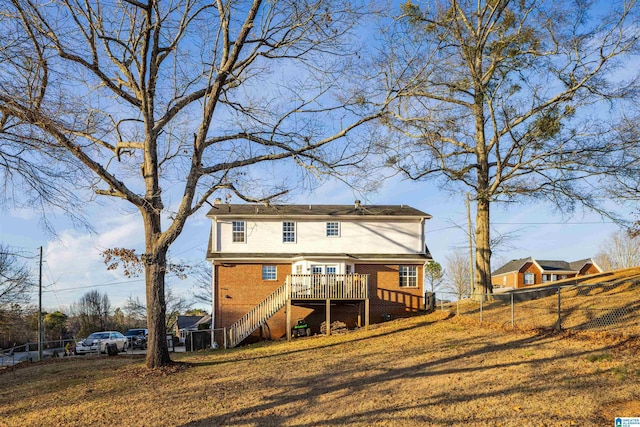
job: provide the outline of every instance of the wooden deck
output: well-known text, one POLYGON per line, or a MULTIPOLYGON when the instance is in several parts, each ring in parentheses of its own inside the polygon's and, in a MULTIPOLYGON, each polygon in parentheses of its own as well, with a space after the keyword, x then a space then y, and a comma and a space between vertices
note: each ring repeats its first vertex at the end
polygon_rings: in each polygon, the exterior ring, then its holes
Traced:
POLYGON ((365 300, 369 298, 369 290, 368 283, 369 275, 365 274, 294 274, 288 276, 287 280, 290 285, 290 299, 295 300, 365 300))
MULTIPOLYGON (((352 301, 358 301, 364 304, 365 322, 364 328, 368 330, 370 319, 369 313, 370 309, 369 281, 369 275, 365 274, 293 274, 288 276, 285 285, 289 290, 289 296, 286 303, 286 317, 287 339, 291 341, 291 330, 292 326, 291 313, 291 306, 296 304, 301 305, 315 301, 324 301, 326 317, 325 324, 331 325, 331 302, 352 301)), ((325 329, 328 336, 331 332, 330 326, 325 329)))

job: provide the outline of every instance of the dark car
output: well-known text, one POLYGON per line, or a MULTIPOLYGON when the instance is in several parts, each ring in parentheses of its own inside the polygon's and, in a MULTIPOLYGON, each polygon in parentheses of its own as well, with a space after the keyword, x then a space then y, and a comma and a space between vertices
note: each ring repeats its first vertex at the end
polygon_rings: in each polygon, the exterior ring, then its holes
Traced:
POLYGON ((125 336, 127 339, 131 348, 133 349, 138 348, 142 349, 146 349, 147 345, 148 329, 139 328, 137 329, 131 329, 126 332, 125 336))

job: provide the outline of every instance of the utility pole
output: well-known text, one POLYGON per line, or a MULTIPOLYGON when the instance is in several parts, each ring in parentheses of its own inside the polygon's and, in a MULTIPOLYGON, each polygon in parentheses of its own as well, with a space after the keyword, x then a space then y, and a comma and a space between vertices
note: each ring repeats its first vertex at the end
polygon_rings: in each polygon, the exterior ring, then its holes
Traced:
POLYGON ((41 361, 43 360, 43 329, 42 306, 42 264, 43 252, 43 248, 41 245, 39 252, 39 298, 38 321, 38 360, 41 361))
POLYGON ((469 249, 469 275, 471 295, 472 299, 474 298, 475 290, 474 272, 473 263, 473 250, 472 227, 471 219, 470 200, 470 194, 468 191, 466 194, 466 203, 468 222, 469 249))

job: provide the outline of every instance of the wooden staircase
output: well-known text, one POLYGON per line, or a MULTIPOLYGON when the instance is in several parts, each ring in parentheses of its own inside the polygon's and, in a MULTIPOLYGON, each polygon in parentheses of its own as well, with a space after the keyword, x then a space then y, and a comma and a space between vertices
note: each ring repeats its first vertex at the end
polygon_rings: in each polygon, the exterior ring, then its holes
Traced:
POLYGON ((227 343, 227 348, 232 348, 236 346, 267 321, 271 317, 284 307, 289 297, 289 282, 288 279, 285 283, 268 296, 260 303, 230 326, 228 330, 227 343))

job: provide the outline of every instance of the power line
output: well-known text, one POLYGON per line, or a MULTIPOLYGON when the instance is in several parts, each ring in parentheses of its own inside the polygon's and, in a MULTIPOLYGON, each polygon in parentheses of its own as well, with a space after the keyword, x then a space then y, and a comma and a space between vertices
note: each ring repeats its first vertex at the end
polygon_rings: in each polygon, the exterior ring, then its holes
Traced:
POLYGON ((573 222, 495 222, 491 221, 490 223, 493 225, 553 225, 578 225, 601 224, 617 224, 613 221, 595 221, 573 222))
POLYGON ((144 282, 145 279, 134 279, 136 280, 131 280, 115 282, 106 283, 94 285, 89 285, 77 287, 60 289, 56 290, 52 290, 44 291, 42 292, 50 292, 54 293, 56 292, 60 293, 68 291, 80 290, 101 287, 115 286, 117 285, 135 283, 140 282, 144 282))

